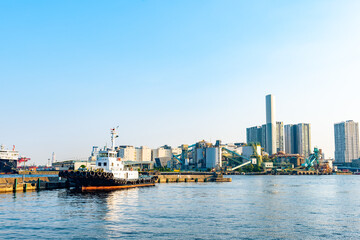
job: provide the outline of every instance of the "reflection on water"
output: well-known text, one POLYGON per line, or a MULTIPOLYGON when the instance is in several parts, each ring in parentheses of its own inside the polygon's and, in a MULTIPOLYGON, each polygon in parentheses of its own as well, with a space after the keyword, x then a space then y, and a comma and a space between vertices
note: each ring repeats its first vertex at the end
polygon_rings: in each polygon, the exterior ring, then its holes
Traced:
POLYGON ((133 189, 109 192, 79 193, 62 190, 5 194, 0 194, 0 235, 10 239, 58 238, 63 239, 73 238, 78 239, 88 238, 99 239, 117 238, 130 239, 144 239, 148 238, 165 239, 330 239, 347 238, 360 239, 360 176, 235 176, 231 183, 183 183, 161 184, 154 187, 133 189))

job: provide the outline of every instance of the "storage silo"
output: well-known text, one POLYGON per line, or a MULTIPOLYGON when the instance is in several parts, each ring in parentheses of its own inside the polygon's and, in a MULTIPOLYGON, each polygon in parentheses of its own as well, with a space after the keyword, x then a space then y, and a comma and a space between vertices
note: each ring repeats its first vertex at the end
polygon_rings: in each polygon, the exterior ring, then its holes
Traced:
POLYGON ((218 147, 214 147, 210 148, 206 148, 206 168, 210 168, 210 169, 219 167, 223 166, 221 164, 221 149, 218 147))

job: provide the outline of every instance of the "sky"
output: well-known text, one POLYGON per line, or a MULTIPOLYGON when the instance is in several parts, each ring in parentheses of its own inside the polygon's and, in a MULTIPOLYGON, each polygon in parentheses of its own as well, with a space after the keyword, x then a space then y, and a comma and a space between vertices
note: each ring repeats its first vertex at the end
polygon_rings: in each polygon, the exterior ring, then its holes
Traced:
POLYGON ((21 1, 1 0, 0 6, 0 98, 2 113, 0 128, 0 143, 10 148, 15 145, 20 154, 31 158, 30 164, 45 164, 55 151, 57 161, 89 157, 93 145, 102 146, 110 143, 110 128, 119 126, 118 145, 146 146, 154 148, 167 144, 174 147, 184 144, 192 144, 203 139, 214 142, 219 138, 225 143, 246 142, 246 128, 265 123, 265 95, 272 94, 276 97, 276 120, 286 124, 311 123, 312 145, 323 149, 326 157, 334 157, 334 123, 349 120, 360 121, 359 105, 360 69, 360 1, 348 1, 315 0, 307 1, 236 1, 189 0, 159 1, 153 0, 93 1, 89 0, 69 1, 21 1))

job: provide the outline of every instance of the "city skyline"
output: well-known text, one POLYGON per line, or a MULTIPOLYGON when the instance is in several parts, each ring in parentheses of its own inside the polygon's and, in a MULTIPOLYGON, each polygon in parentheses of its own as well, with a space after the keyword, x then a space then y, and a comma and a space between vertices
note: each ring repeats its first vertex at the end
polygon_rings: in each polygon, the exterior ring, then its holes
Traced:
POLYGON ((256 3, 203 1, 163 2, 131 1, 98 3, 81 1, 71 4, 71 8, 56 1, 46 3, 35 1, 19 4, 9 1, 2 1, 0 9, 0 27, 5 37, 1 39, 0 76, 1 87, 5 90, 0 97, 3 112, 10 115, 3 118, 0 130, 0 143, 10 148, 14 145, 19 152, 33 160, 28 163, 45 164, 54 151, 58 160, 89 156, 93 145, 102 146, 110 142, 108 136, 109 128, 120 125, 118 145, 146 146, 153 148, 167 144, 174 147, 183 144, 194 143, 203 139, 213 142, 219 138, 224 142, 246 142, 246 128, 266 123, 264 97, 269 94, 276 96, 276 118, 285 123, 311 123, 312 146, 322 148, 327 157, 334 157, 334 123, 349 120, 360 121, 360 114, 355 108, 360 99, 358 92, 360 73, 358 66, 360 62, 358 45, 360 35, 356 30, 360 20, 360 3, 353 1, 340 2, 308 1, 300 3, 281 1, 274 3, 262 1, 256 3))

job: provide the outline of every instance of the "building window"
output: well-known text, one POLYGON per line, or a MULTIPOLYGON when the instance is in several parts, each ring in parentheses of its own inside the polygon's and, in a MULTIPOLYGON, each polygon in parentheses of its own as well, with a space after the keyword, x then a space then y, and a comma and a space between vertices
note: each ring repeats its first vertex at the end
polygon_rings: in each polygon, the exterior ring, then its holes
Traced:
POLYGON ((99 161, 98 166, 101 166, 101 162, 100 163, 99 161))

